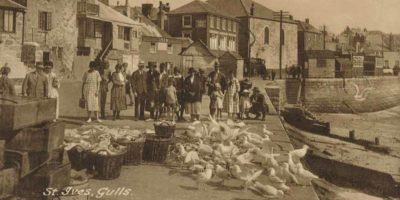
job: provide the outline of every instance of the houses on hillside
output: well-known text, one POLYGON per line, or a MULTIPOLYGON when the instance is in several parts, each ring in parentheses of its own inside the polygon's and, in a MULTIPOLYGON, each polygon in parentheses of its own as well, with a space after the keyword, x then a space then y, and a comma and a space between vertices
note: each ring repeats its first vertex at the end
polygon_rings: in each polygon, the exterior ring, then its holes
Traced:
POLYGON ((265 72, 269 73, 275 71, 277 77, 286 78, 287 67, 300 66, 304 68, 306 77, 337 77, 342 62, 346 67, 349 62, 353 63, 352 67, 357 67, 357 76, 375 76, 384 75, 385 71, 399 68, 399 52, 389 49, 396 49, 396 36, 390 35, 389 40, 380 32, 348 28, 337 37, 315 28, 307 18, 303 21, 297 20, 288 13, 275 11, 253 0, 194 0, 180 7, 171 10, 171 4, 161 2, 157 5, 146 3, 140 6, 132 6, 127 2, 113 6, 108 0, 0 0, 0 66, 9 65, 12 69, 11 78, 22 78, 34 63, 52 61, 57 72, 68 78, 80 79, 91 60, 109 60, 112 70, 117 63, 128 63, 130 71, 136 70, 139 59, 147 64, 159 66, 164 62, 170 70, 176 67, 185 72, 189 67, 201 68, 205 71, 211 71, 215 62, 219 62, 224 73, 235 73, 239 78, 265 72), (382 51, 377 50, 376 41, 382 36, 382 51), (335 59, 341 58, 339 61, 332 62, 332 54, 335 59))

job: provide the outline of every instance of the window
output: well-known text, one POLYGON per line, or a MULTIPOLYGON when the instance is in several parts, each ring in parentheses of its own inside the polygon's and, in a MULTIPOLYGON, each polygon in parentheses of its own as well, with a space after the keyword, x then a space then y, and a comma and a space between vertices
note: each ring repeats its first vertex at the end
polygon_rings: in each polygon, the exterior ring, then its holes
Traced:
POLYGON ((0 31, 3 32, 15 32, 15 21, 16 15, 14 11, 8 10, 1 10, 0 8, 0 31))
POLYGON ((226 20, 225 19, 221 19, 221 28, 222 30, 226 30, 226 20))
POLYGON ((215 20, 214 16, 210 16, 210 20, 209 18, 210 22, 210 27, 213 28, 215 27, 215 20))
POLYGON ((317 67, 327 67, 327 60, 325 59, 317 59, 317 67))
POLYGON ((285 45, 285 33, 283 29, 281 31, 281 45, 285 45))
POLYGON ((225 36, 220 36, 219 39, 219 46, 218 44, 219 48, 219 49, 224 50, 226 50, 227 42, 227 37, 225 36))
POLYGON ((193 67, 193 56, 184 56, 183 58, 183 62, 184 68, 188 69, 192 67, 193 67))
POLYGON ((43 30, 44 31, 50 31, 52 28, 52 13, 48 12, 39 12, 39 21, 38 19, 39 25, 39 29, 43 30))
POLYGON ((268 27, 265 27, 264 32, 264 44, 269 44, 269 38, 270 32, 268 27))
POLYGON ((137 30, 133 30, 132 35, 133 38, 138 38, 138 31, 137 30))
POLYGON ((173 54, 173 48, 172 44, 168 44, 167 49, 168 54, 173 54))
POLYGON ((97 38, 102 38, 103 28, 102 23, 94 23, 94 29, 95 33, 94 31, 94 36, 97 38))
POLYGON ((390 61, 386 60, 384 62, 384 67, 389 67, 389 62, 390 61))
POLYGON ((220 29, 221 24, 221 20, 220 22, 221 19, 218 17, 216 17, 216 29, 220 29))
POLYGON ((398 59, 397 61, 396 59, 395 66, 400 66, 400 61, 398 59))
POLYGON ((63 59, 63 53, 64 55, 63 51, 63 47, 58 47, 58 59, 63 59))
POLYGON ((157 47, 156 43, 151 43, 150 46, 150 53, 156 53, 157 51, 157 47))
POLYGON ((233 32, 236 32, 236 22, 232 21, 232 26, 233 32))
POLYGON ((236 51, 236 38, 234 37, 229 37, 228 48, 229 51, 236 51))
POLYGON ((210 37, 210 48, 215 50, 218 49, 218 35, 216 34, 212 34, 211 32, 210 37))
POLYGON ((232 31, 232 21, 228 20, 227 23, 227 29, 228 31, 232 31))
POLYGON ((187 38, 192 38, 192 33, 190 32, 184 32, 186 31, 182 32, 182 37, 187 38))
POLYGON ((185 15, 181 18, 183 18, 182 21, 183 27, 192 27, 192 16, 190 15, 185 15))
POLYGON ((130 41, 131 35, 131 29, 128 27, 118 26, 118 39, 122 39, 126 41, 130 41))

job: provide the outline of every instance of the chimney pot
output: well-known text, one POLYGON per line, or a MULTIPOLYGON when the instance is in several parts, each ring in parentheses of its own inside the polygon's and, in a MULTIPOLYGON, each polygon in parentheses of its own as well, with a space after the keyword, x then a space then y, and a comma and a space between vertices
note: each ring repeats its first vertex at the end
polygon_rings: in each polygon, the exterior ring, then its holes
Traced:
POLYGON ((253 2, 251 5, 250 11, 250 15, 253 16, 255 11, 255 7, 253 2))
POLYGON ((308 25, 310 23, 309 18, 306 18, 305 20, 308 25))

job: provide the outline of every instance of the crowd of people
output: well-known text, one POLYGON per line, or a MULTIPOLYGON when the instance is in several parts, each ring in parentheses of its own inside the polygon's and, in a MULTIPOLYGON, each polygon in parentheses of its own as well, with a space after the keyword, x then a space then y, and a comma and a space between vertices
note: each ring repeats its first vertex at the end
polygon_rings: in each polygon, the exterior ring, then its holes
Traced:
POLYGON ((247 79, 239 81, 232 72, 227 78, 220 70, 220 66, 218 62, 215 63, 214 70, 207 77, 202 69, 189 68, 187 76, 183 76, 178 68, 169 71, 166 64, 162 63, 158 72, 156 65, 150 64, 146 67, 144 62, 140 61, 138 65, 138 69, 132 73, 128 72, 126 63, 115 65, 115 71, 111 73, 110 67, 108 61, 100 62, 96 62, 92 61, 89 66, 89 70, 84 75, 82 89, 82 98, 85 102, 84 108, 88 111, 88 122, 92 122, 92 114, 96 116, 96 121, 101 122, 106 118, 105 113, 107 96, 109 91, 109 84, 112 83, 110 107, 113 113, 112 119, 116 120, 120 119, 120 112, 128 109, 128 106, 134 104, 134 115, 136 120, 146 120, 145 115, 145 110, 150 113, 149 119, 156 120, 165 119, 173 121, 185 121, 184 112, 189 116, 191 121, 199 120, 203 95, 207 94, 210 98, 210 103, 209 107, 210 115, 221 120, 223 111, 228 113, 228 117, 234 119, 239 119, 248 118, 250 113, 254 114, 256 118, 264 119, 268 109, 264 96, 257 87, 253 88, 253 94, 250 97, 250 91, 252 88, 251 82, 247 79), (130 101, 128 105, 127 96, 130 101))
MULTIPOLYGON (((51 62, 41 63, 43 62, 37 62, 35 66, 35 71, 28 73, 25 78, 23 82, 22 89, 22 96, 25 96, 37 98, 52 98, 56 99, 56 121, 59 116, 59 109, 58 90, 60 87, 60 82, 57 76, 53 71, 53 63, 51 62)), ((6 65, 0 69, 1 78, 0 79, 0 95, 5 96, 13 96, 17 95, 14 82, 7 77, 11 73, 11 69, 6 65)))

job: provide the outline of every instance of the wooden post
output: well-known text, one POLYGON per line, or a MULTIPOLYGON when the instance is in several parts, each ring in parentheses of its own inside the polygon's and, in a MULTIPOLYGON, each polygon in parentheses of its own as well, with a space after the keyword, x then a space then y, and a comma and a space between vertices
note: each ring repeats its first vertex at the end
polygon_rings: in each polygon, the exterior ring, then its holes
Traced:
POLYGON ((349 139, 352 141, 356 140, 355 139, 355 130, 351 130, 350 132, 349 130, 349 139))
POLYGON ((379 137, 375 137, 375 145, 380 145, 380 138, 379 137))

